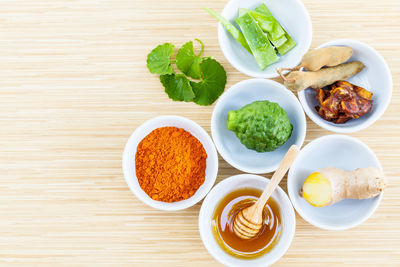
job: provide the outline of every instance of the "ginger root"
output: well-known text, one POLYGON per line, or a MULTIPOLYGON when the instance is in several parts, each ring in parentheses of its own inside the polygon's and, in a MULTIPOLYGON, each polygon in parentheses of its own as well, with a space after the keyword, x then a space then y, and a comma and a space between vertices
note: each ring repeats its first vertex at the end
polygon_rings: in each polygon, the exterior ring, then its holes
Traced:
POLYGON ((305 200, 310 204, 316 207, 322 207, 331 205, 344 199, 365 199, 374 197, 380 194, 387 185, 386 179, 383 173, 379 169, 372 167, 360 168, 353 171, 347 171, 333 167, 327 167, 309 175, 305 181, 302 188, 301 193, 305 200))

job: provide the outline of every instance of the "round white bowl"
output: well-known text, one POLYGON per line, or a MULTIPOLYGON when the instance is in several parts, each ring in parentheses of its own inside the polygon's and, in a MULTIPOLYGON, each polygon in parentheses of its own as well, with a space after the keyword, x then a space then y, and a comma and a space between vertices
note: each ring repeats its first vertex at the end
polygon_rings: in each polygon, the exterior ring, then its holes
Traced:
POLYGON ((196 123, 186 118, 178 116, 159 116, 147 121, 138 127, 129 138, 125 147, 123 155, 123 171, 125 179, 132 192, 144 203, 156 209, 172 211, 175 210, 181 210, 192 206, 199 202, 209 191, 215 182, 218 170, 218 156, 214 145, 207 132, 196 123), (204 182, 192 197, 185 200, 170 203, 153 200, 143 191, 138 182, 136 175, 135 158, 137 147, 141 140, 154 130, 161 127, 166 127, 168 126, 182 128, 189 132, 201 142, 207 154, 206 165, 206 173, 204 182))
POLYGON ((238 8, 246 8, 252 10, 264 2, 275 18, 293 39, 297 44, 295 47, 283 56, 275 63, 268 66, 265 70, 261 70, 253 56, 234 39, 228 31, 219 23, 218 30, 218 38, 220 47, 225 57, 235 69, 251 77, 266 78, 278 77, 276 69, 284 67, 294 67, 299 64, 303 55, 309 50, 312 39, 312 26, 310 17, 306 9, 300 0, 283 0, 275 1, 269 0, 265 1, 261 0, 232 0, 227 3, 222 12, 222 16, 231 22, 235 27, 239 28, 235 21, 238 14, 238 8))
POLYGON ((378 52, 368 45, 354 40, 346 40, 342 39, 329 42, 322 45, 319 48, 331 46, 349 46, 355 51, 349 61, 361 61, 366 67, 359 73, 346 81, 362 87, 372 92, 373 108, 367 113, 358 119, 353 119, 343 124, 337 124, 327 121, 320 117, 315 108, 319 104, 316 98, 316 92, 312 89, 307 89, 298 93, 299 99, 306 113, 311 120, 322 128, 335 132, 342 133, 349 133, 359 131, 368 127, 374 123, 385 111, 389 104, 392 93, 392 79, 390 71, 384 59, 378 52))
POLYGON ((206 248, 213 257, 221 263, 227 266, 267 266, 272 264, 282 257, 289 248, 295 233, 296 223, 294 211, 289 199, 284 191, 278 186, 271 196, 277 202, 281 216, 282 230, 279 239, 273 248, 265 254, 255 259, 243 259, 237 258, 227 253, 220 247, 215 238, 212 229, 211 223, 214 212, 220 201, 228 194, 233 191, 243 188, 254 188, 264 190, 270 180, 261 176, 248 174, 242 174, 229 177, 219 183, 212 189, 203 202, 199 215, 199 230, 201 238, 206 248))
POLYGON ((323 207, 319 208, 312 206, 301 197, 299 193, 308 175, 324 167, 335 167, 347 170, 353 170, 357 168, 372 166, 381 169, 381 166, 377 158, 369 147, 357 139, 349 136, 341 135, 327 135, 314 140, 305 146, 301 151, 290 168, 287 181, 288 192, 293 205, 300 216, 311 224, 322 229, 333 230, 345 230, 356 226, 362 223, 371 216, 378 206, 382 198, 382 194, 374 198, 360 200, 354 199, 346 199, 327 207, 323 207))
POLYGON ((261 79, 248 79, 235 84, 220 97, 213 111, 211 122, 211 130, 213 139, 219 153, 230 165, 244 172, 253 173, 266 173, 275 171, 281 161, 291 145, 296 144, 299 148, 303 144, 306 132, 306 121, 304 112, 299 102, 293 93, 280 84, 271 80, 261 79), (227 115, 230 110, 237 110, 250 103, 261 100, 267 100, 278 103, 287 113, 293 128, 291 137, 280 147, 273 151, 261 153, 247 148, 242 144, 233 131, 228 130, 226 125, 227 115))

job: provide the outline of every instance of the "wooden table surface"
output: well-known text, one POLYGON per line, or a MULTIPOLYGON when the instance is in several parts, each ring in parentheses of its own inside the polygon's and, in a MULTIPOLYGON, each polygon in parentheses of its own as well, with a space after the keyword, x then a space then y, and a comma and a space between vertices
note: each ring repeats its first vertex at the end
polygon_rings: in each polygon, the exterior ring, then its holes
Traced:
MULTIPOLYGON (((133 195, 124 180, 121 168, 122 150, 130 134, 145 120, 164 114, 183 115, 197 122, 209 132, 213 106, 202 107, 192 103, 172 102, 164 93, 157 76, 149 73, 146 67, 146 55, 153 47, 164 42, 172 42, 178 46, 197 37, 205 43, 205 55, 214 57, 225 66, 228 76, 227 89, 236 82, 249 78, 235 70, 222 55, 217 40, 216 21, 200 8, 206 6, 220 12, 226 1, 174 0, 112 0, 37 0, 33 1, 1 0, 0 6, 0 265, 51 266, 214 266, 218 264, 208 253, 200 240, 197 221, 201 203, 180 212, 162 212, 146 206, 133 195)), ((289 250, 275 266, 335 266, 339 265, 365 266, 400 265, 400 121, 400 93, 398 89, 400 78, 399 46, 400 42, 400 0, 304 0, 313 22, 313 48, 332 39, 353 38, 372 45, 384 56, 392 72, 394 89, 390 106, 380 120, 367 129, 350 135, 359 138, 372 148, 382 163, 390 184, 379 207, 373 216, 361 226, 345 231, 331 231, 321 230, 307 223, 297 215, 297 227, 295 237, 289 250)), ((330 134, 307 119, 307 134, 305 144, 318 137, 330 134)), ((240 173, 220 158, 220 167, 217 182, 229 176, 240 173)), ((286 189, 286 178, 281 185, 286 189)))

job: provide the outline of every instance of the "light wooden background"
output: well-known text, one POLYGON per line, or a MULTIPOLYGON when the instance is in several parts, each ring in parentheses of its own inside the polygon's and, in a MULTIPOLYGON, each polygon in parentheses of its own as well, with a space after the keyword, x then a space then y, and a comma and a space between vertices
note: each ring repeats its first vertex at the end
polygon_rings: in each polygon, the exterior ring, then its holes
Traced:
MULTIPOLYGON (((206 6, 220 12, 226 1, 176 0, 114 0, 33 0, 29 1, 1 0, 0 6, 0 266, 20 265, 31 266, 45 265, 88 266, 214 266, 218 263, 207 253, 199 237, 197 221, 200 204, 181 212, 161 212, 145 206, 130 191, 124 180, 121 169, 122 150, 129 135, 144 121, 158 115, 170 114, 183 115, 194 120, 210 132, 210 118, 214 106, 201 107, 191 103, 172 102, 163 91, 158 78, 147 71, 145 63, 147 53, 158 44, 170 41, 178 46, 197 37, 205 43, 205 55, 214 56, 222 63, 228 74, 227 88, 239 81, 249 78, 239 73, 225 60, 218 46, 216 21, 200 8, 206 6)), ((400 140, 400 93, 398 89, 400 78, 399 46, 400 42, 400 0, 306 0, 305 4, 312 18, 314 32, 312 48, 327 41, 340 38, 354 38, 372 45, 383 55, 391 68, 394 84, 393 97, 389 108, 380 120, 367 129, 351 135, 367 143, 377 154, 389 179, 390 185, 376 213, 364 224, 352 230, 335 232, 320 230, 310 225, 298 216, 296 234, 289 251, 275 266, 335 266, 339 265, 365 266, 400 265, 400 140)), ((307 120, 308 131, 305 143, 329 133, 307 120)), ((217 182, 239 172, 220 159, 220 169, 217 182)))

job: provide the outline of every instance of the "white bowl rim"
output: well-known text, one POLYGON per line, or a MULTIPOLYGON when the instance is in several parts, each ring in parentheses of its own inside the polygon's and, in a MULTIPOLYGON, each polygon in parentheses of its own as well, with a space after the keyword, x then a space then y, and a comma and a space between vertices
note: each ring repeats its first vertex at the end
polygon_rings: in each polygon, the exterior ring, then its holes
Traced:
POLYGON ((317 49, 329 46, 338 45, 349 45, 353 44, 362 47, 370 52, 383 63, 384 68, 387 75, 384 79, 388 79, 389 87, 388 97, 382 101, 381 105, 385 106, 375 112, 374 116, 365 121, 361 124, 350 126, 338 127, 329 123, 320 117, 314 114, 311 109, 308 105, 305 96, 305 90, 298 92, 298 97, 302 105, 305 112, 310 119, 315 123, 321 127, 327 130, 338 133, 351 133, 359 131, 364 129, 370 126, 378 120, 384 113, 388 107, 392 96, 393 84, 391 72, 389 67, 387 63, 380 53, 376 51, 373 47, 365 43, 356 40, 350 39, 337 39, 325 43, 317 47, 317 49))
MULTIPOLYGON (((293 96, 296 101, 295 102, 299 112, 301 111, 304 130, 300 134, 300 141, 297 145, 300 149, 304 142, 306 134, 307 128, 306 118, 302 107, 299 101, 295 95, 283 85, 275 81, 267 79, 257 78, 248 78, 250 79, 243 80, 233 85, 221 95, 216 104, 213 111, 211 119, 211 133, 213 140, 216 140, 214 136, 217 136, 216 129, 212 126, 215 124, 217 114, 215 112, 217 106, 235 90, 239 90, 237 88, 244 86, 249 83, 258 82, 264 83, 265 85, 272 86, 280 87, 283 93, 293 96)), ((218 151, 221 156, 228 164, 241 171, 254 174, 263 174, 272 172, 276 170, 279 164, 279 162, 273 165, 259 168, 249 168, 247 167, 232 161, 223 147, 218 140, 217 142, 213 141, 218 151)))
MULTIPOLYGON (((224 28, 219 21, 218 24, 218 40, 220 48, 224 56, 233 67, 238 71, 251 77, 258 78, 275 78, 280 75, 275 71, 270 73, 258 74, 251 71, 244 67, 240 63, 236 62, 230 55, 229 56, 223 48, 225 45, 224 40, 223 42, 224 28)), ((312 36, 313 32, 312 25, 312 21, 310 15, 308 11, 301 0, 296 0, 298 3, 302 12, 306 15, 307 23, 309 27, 309 34, 305 37, 307 50, 309 50, 312 42, 312 36)), ((299 59, 291 65, 286 68, 293 68, 297 66, 301 61, 301 56, 299 59)), ((221 14, 223 14, 228 5, 232 1, 238 1, 236 0, 229 0, 224 7, 221 14)))
MULTIPOLYGON (((293 241, 295 235, 296 227, 296 216, 292 205, 290 200, 288 196, 282 188, 278 185, 275 190, 281 195, 289 208, 289 210, 287 210, 289 219, 292 220, 289 229, 289 240, 282 240, 287 242, 286 244, 277 257, 276 257, 268 264, 272 264, 281 259, 290 247, 293 241)), ((209 249, 209 248, 206 244, 206 238, 204 233, 208 230, 203 228, 202 219, 204 216, 205 208, 204 203, 207 203, 208 195, 203 202, 199 212, 199 220, 198 218, 200 236, 203 244, 209 253, 219 262, 224 265, 228 265, 229 263, 222 261, 219 257, 217 253, 209 249)), ((210 192, 214 190, 214 188, 221 187, 230 182, 230 180, 241 178, 246 178, 253 179, 269 183, 271 179, 255 174, 238 174, 226 178, 217 184, 210 192)), ((265 254, 259 257, 262 258, 265 254)), ((278 242, 281 242, 281 238, 278 242)), ((219 199, 221 200, 224 196, 219 199)))
MULTIPOLYGON (((289 189, 289 184, 292 179, 291 178, 293 172, 290 168, 287 178, 287 189, 289 197, 296 211, 304 220, 313 225, 321 229, 328 230, 345 230, 353 228, 360 225, 373 215, 380 203, 383 196, 384 191, 376 197, 369 210, 362 216, 357 220, 351 223, 344 223, 341 225, 330 225, 321 223, 306 214, 302 209, 298 202, 294 201, 294 197, 289 189)), ((307 152, 312 149, 312 147, 321 142, 326 143, 328 140, 325 139, 340 138, 355 143, 361 146, 368 151, 369 154, 373 159, 381 171, 382 167, 377 157, 374 153, 365 143, 358 139, 354 137, 349 136, 340 134, 332 134, 320 137, 313 140, 305 146, 303 148, 300 152, 301 153, 307 152)), ((301 157, 297 157, 292 165, 295 164, 296 160, 301 157)))
POLYGON ((148 120, 137 127, 128 139, 123 152, 122 167, 125 180, 128 186, 135 196, 145 204, 159 210, 172 211, 182 210, 195 205, 205 197, 214 185, 218 171, 218 155, 214 144, 208 133, 199 125, 195 122, 185 117, 173 115, 161 115, 148 120), (188 199, 170 203, 152 200, 139 186, 134 185, 130 179, 137 179, 136 175, 133 177, 128 177, 128 165, 130 164, 128 161, 128 154, 132 152, 129 148, 129 144, 138 139, 139 132, 152 122, 157 121, 171 120, 169 119, 179 120, 196 128, 210 145, 211 155, 206 155, 214 160, 215 170, 213 174, 209 177, 206 176, 203 185, 205 186, 205 190, 200 194, 196 193, 188 199), (207 183, 205 182, 209 179, 207 183))

